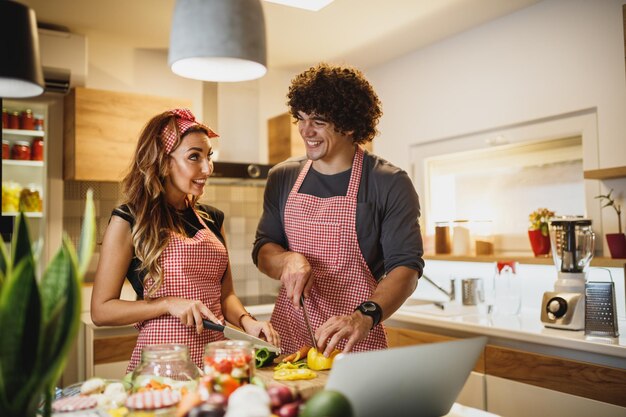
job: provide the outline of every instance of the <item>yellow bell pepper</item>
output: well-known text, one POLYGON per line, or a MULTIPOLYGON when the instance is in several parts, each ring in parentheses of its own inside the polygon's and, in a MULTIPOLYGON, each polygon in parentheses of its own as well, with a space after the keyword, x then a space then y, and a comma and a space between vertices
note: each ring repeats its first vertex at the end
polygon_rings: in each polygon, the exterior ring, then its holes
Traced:
POLYGON ((308 351, 307 358, 307 364, 310 369, 317 370, 324 370, 331 369, 334 359, 341 351, 335 349, 329 357, 324 357, 323 352, 319 352, 316 348, 312 348, 308 351))
POLYGON ((276 380, 289 380, 287 381, 312 379, 317 377, 317 374, 309 369, 303 368, 298 369, 282 369, 274 371, 273 378, 276 380))

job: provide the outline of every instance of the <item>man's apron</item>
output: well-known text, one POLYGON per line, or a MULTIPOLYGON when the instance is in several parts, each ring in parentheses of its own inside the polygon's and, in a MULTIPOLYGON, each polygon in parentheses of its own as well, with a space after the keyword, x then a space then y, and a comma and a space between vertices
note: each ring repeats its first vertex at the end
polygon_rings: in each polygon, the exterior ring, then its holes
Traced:
MULTIPOLYGON (((170 231, 168 244, 160 256, 159 261, 164 277, 162 284, 152 298, 158 298, 168 296, 202 301, 218 319, 224 320, 220 301, 222 280, 228 264, 228 253, 221 241, 210 231, 201 217, 196 214, 203 227, 191 239, 170 231)), ((138 323, 139 335, 126 372, 130 372, 140 363, 142 347, 152 344, 183 344, 189 347, 190 359, 202 370, 204 349, 207 343, 224 339, 223 333, 205 330, 198 336, 195 327, 188 327, 182 324, 177 317, 167 314, 160 317, 138 323)), ((153 283, 150 277, 143 288, 148 288, 153 283)), ((144 290, 144 298, 148 297, 147 290, 144 290)))
MULTIPOLYGON (((327 198, 320 198, 298 192, 312 164, 311 159, 307 162, 298 177, 287 199, 284 218, 285 231, 289 245, 289 250, 303 254, 311 265, 314 282, 310 295, 305 301, 310 317, 312 327, 314 331, 332 316, 352 314, 360 303, 369 299, 377 284, 360 250, 356 229, 356 219, 357 197, 361 176, 363 161, 363 149, 357 147, 352 167, 352 171, 346 196, 338 196, 327 198)), ((282 285, 270 321, 280 335, 282 352, 293 353, 304 345, 312 343, 306 327, 301 309, 295 309, 287 297, 285 289, 282 285)), ((384 327, 380 324, 371 330, 366 338, 354 346, 353 351, 374 350, 388 348, 384 327)), ((347 340, 342 340, 336 347, 342 350, 347 340)))

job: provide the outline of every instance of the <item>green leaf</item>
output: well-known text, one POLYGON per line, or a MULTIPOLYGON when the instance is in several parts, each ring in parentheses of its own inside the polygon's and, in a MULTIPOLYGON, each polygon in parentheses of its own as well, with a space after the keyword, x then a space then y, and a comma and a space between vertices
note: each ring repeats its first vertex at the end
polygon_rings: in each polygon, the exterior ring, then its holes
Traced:
POLYGON ((34 369, 36 356, 38 351, 41 322, 41 304, 40 295, 35 276, 34 265, 31 258, 25 254, 23 258, 6 281, 0 296, 0 326, 2 333, 0 340, 0 358, 4 395, 11 401, 17 401, 15 394, 25 386, 34 369))
POLYGON ((92 255, 95 247, 96 237, 95 212, 95 208, 93 200, 93 190, 87 189, 86 202, 78 252, 79 269, 81 276, 84 275, 87 270, 92 255))
POLYGON ((0 238, 0 292, 10 266, 10 258, 7 251, 4 241, 0 238))
POLYGON ((27 257, 32 259, 31 242, 27 224, 23 212, 21 212, 17 217, 13 235, 12 248, 13 257, 12 262, 12 266, 18 265, 23 258, 27 257))

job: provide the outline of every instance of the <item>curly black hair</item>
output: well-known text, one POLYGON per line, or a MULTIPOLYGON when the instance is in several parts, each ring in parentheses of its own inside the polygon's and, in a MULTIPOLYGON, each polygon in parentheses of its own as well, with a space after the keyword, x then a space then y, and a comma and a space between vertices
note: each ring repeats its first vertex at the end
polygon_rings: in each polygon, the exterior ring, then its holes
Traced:
POLYGON ((341 133, 353 131, 353 142, 362 144, 371 141, 378 132, 376 128, 379 120, 382 115, 381 102, 370 84, 359 70, 351 67, 337 66, 332 66, 326 63, 320 63, 296 76, 292 81, 287 95, 289 110, 294 118, 298 120, 298 112, 302 111, 307 114, 317 114, 335 125, 335 130, 341 133))

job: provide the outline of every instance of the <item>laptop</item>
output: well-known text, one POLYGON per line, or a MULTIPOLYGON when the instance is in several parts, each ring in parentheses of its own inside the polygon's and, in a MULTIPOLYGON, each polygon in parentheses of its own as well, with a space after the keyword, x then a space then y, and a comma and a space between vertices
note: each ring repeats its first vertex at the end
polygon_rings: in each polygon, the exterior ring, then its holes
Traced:
POLYGON ((434 343, 341 355, 336 358, 324 389, 340 391, 349 399, 354 409, 355 417, 405 416, 418 417, 436 417, 448 414, 476 363, 487 341, 487 337, 478 337, 438 343, 434 343))

